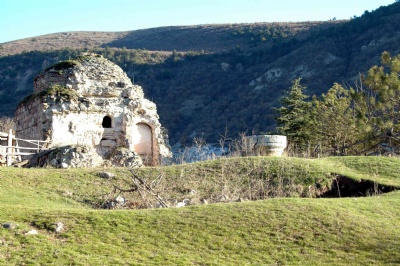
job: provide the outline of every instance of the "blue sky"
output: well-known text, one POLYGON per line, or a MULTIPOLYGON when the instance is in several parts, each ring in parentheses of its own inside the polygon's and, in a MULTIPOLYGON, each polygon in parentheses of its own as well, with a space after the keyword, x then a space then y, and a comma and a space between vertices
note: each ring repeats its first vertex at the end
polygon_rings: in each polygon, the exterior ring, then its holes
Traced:
POLYGON ((359 16, 363 14, 365 10, 372 11, 382 6, 386 6, 395 2, 394 0, 336 0, 332 1, 318 0, 0 0, 0 43, 30 37, 52 33, 71 31, 124 31, 165 26, 209 24, 230 23, 320 21, 325 21, 331 19, 348 19, 354 15, 359 16))

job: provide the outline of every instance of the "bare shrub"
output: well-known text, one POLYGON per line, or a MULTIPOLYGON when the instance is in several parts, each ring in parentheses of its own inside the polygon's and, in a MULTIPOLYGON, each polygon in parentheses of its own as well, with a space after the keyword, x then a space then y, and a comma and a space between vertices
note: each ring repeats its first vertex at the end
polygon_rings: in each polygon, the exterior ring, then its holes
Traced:
POLYGON ((217 157, 210 146, 208 146, 204 137, 202 136, 198 136, 200 137, 194 137, 193 140, 193 145, 190 147, 185 147, 177 152, 175 156, 174 161, 179 164, 183 164, 192 162, 210 160, 214 159, 217 157))
POLYGON ((161 172, 158 172, 157 176, 155 177, 148 173, 144 174, 139 172, 138 168, 129 168, 127 172, 120 170, 118 171, 118 175, 122 177, 123 185, 117 184, 113 180, 113 189, 110 193, 102 195, 102 200, 101 207, 110 209, 121 208, 139 208, 170 207, 170 203, 166 199, 164 194, 167 190, 165 186, 167 182, 163 182, 164 176, 161 172), (120 201, 117 199, 123 199, 123 205, 120 201))
POLYGON ((251 155, 248 152, 248 148, 249 144, 246 137, 246 132, 240 132, 238 138, 232 140, 231 144, 229 146, 229 153, 231 157, 236 157, 247 156, 251 155))
POLYGON ((233 140, 230 146, 230 153, 231 157, 236 157, 257 156, 264 156, 269 154, 268 150, 264 147, 260 146, 257 146, 257 144, 253 139, 248 137, 246 133, 247 132, 244 132, 240 133, 238 138, 233 140))
POLYGON ((9 132, 10 129, 15 130, 15 127, 13 119, 9 117, 3 116, 1 117, 0 118, 0 132, 9 132))
POLYGON ((126 200, 123 208, 142 208, 177 207, 179 202, 187 201, 192 205, 202 204, 205 202, 212 203, 233 202, 281 197, 316 197, 320 190, 326 189, 327 182, 323 176, 317 177, 310 176, 309 171, 306 165, 299 167, 284 160, 270 159, 261 158, 228 158, 193 164, 187 164, 163 168, 141 168, 132 170, 124 169, 116 169, 116 179, 110 180, 113 191, 102 198, 103 202, 110 202, 121 196, 126 200))

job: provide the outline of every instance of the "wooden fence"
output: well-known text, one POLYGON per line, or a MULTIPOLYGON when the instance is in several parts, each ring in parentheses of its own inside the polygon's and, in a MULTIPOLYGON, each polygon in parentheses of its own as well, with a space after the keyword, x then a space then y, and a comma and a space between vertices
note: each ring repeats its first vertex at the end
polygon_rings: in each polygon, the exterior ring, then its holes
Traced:
POLYGON ((0 164, 3 165, 11 166, 14 161, 21 161, 21 156, 29 156, 39 152, 48 148, 43 147, 49 142, 38 140, 31 140, 16 138, 13 134, 12 129, 10 129, 9 133, 0 132, 0 164), (19 143, 29 143, 29 147, 20 146, 19 143))

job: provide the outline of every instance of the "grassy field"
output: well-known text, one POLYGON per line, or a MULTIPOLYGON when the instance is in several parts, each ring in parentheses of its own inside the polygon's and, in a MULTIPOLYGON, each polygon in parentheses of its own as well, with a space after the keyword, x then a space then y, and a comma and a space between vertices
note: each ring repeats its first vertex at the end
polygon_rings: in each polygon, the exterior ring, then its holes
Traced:
POLYGON ((199 163, 157 168, 142 169, 137 173, 150 182, 160 172, 163 178, 156 189, 166 197, 180 200, 184 197, 191 197, 193 205, 182 208, 154 209, 125 209, 107 210, 98 208, 107 197, 123 196, 132 202, 142 198, 142 204, 150 204, 154 199, 132 193, 116 193, 112 186, 131 187, 129 172, 125 169, 107 169, 117 174, 113 180, 98 177, 97 173, 104 169, 32 169, 0 168, 0 223, 13 223, 19 225, 14 229, 0 228, 0 265, 223 265, 400 265, 400 226, 400 192, 396 191, 385 194, 375 193, 367 197, 329 198, 315 198, 309 193, 319 187, 328 189, 333 177, 339 175, 355 180, 364 179, 387 186, 400 187, 400 160, 395 158, 375 157, 344 157, 313 160, 307 159, 254 157, 250 158, 217 160, 199 163), (229 202, 204 205, 195 200, 206 198, 212 203, 222 193, 233 201, 238 197, 261 200, 239 202, 229 202), (64 224, 64 230, 58 234, 54 233, 54 225, 57 221, 64 224), (38 230, 38 235, 26 235, 32 229, 38 230), (189 190, 196 190, 195 195, 189 194, 189 190), (266 192, 259 194, 263 188, 266 192))

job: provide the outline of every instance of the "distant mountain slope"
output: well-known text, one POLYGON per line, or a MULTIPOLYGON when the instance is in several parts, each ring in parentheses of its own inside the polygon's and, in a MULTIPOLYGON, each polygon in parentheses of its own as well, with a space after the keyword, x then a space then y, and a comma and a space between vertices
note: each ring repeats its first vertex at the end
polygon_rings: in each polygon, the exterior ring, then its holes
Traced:
POLYGON ((385 50, 397 55, 400 51, 400 2, 370 12, 366 12, 360 17, 347 21, 310 22, 298 23, 266 23, 223 25, 204 25, 185 27, 166 27, 119 33, 96 33, 80 32, 53 34, 2 44, 0 63, 0 115, 12 115, 17 104, 22 98, 32 92, 33 77, 46 67, 61 60, 70 58, 85 50, 89 50, 100 53, 122 67, 136 83, 143 86, 146 96, 157 104, 161 122, 169 131, 172 142, 190 143, 193 136, 204 136, 209 142, 218 141, 219 135, 227 129, 230 136, 237 136, 238 132, 256 133, 274 130, 274 107, 278 105, 278 99, 295 78, 301 77, 303 85, 307 86, 309 95, 325 92, 336 82, 352 85, 356 79, 373 65, 378 64, 381 53, 385 50), (24 50, 31 52, 19 53, 24 50))
POLYGON ((318 30, 345 22, 343 21, 329 22, 310 22, 288 23, 263 23, 241 24, 206 25, 192 26, 169 27, 132 31, 124 37, 106 44, 111 47, 125 47, 129 49, 144 49, 157 51, 199 51, 203 50, 212 53, 225 51, 239 47, 243 49, 247 49, 262 45, 271 44, 272 41, 295 36, 298 38, 303 38, 312 32, 318 30))
POLYGON ((58 50, 67 48, 74 49, 90 49, 104 47, 108 47, 134 49, 144 49, 154 51, 199 51, 204 50, 208 52, 215 52, 227 50, 238 47, 244 48, 256 44, 269 43, 270 40, 285 37, 297 36, 299 38, 309 35, 313 31, 339 24, 345 21, 330 21, 327 22, 272 23, 230 24, 163 27, 131 31, 123 32, 67 32, 57 33, 33 37, 14 41, 1 44, 0 56, 5 56, 17 54, 24 52, 58 50), (256 39, 252 43, 251 38, 256 39))
POLYGON ((25 52, 36 51, 45 51, 58 50, 67 48, 74 49, 78 49, 99 47, 105 43, 111 42, 124 37, 129 33, 127 32, 63 32, 61 33, 57 33, 33 37, 4 43, 0 44, 0 56, 6 56, 18 54, 25 52))

